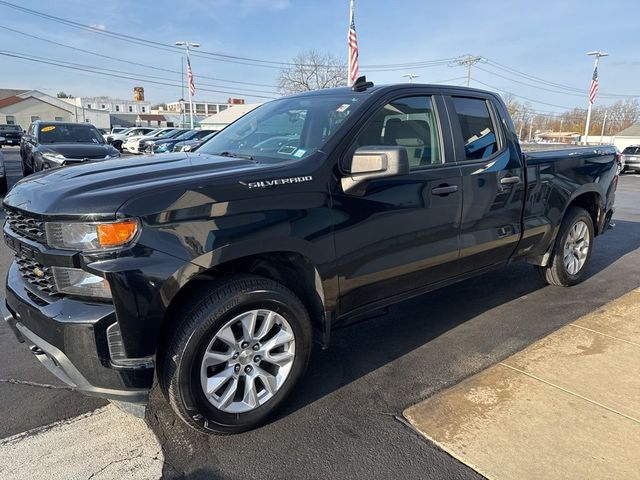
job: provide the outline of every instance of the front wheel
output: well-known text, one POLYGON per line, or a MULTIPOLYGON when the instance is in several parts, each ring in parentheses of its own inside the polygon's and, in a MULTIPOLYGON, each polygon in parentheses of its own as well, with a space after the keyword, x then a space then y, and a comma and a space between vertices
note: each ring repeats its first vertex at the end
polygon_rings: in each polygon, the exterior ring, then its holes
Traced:
POLYGON ((160 387, 177 415, 191 427, 207 433, 229 434, 242 432, 260 426, 281 404, 305 371, 311 351, 311 324, 304 306, 294 294, 282 285, 269 279, 253 276, 240 276, 217 284, 203 300, 188 311, 183 319, 176 318, 171 320, 181 322, 167 341, 167 346, 159 357, 158 376, 160 387))
POLYGON ((594 236, 594 230, 592 218, 585 209, 578 207, 570 207, 564 218, 554 246, 552 257, 548 266, 544 267, 536 267, 543 278, 549 285, 564 286, 572 286, 584 280, 587 268, 591 258, 594 236))

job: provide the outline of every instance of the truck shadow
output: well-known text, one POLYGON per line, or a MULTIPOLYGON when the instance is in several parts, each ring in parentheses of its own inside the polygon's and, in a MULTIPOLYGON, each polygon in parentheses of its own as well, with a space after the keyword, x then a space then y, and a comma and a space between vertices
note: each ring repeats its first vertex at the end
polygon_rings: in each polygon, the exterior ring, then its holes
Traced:
MULTIPOLYGON (((403 398, 395 406, 392 400, 387 402, 392 415, 400 414, 404 408, 512 354, 592 309, 593 305, 581 300, 590 282, 597 282, 599 273, 628 253, 640 248, 640 222, 618 221, 616 229, 597 239, 587 281, 569 290, 547 286, 528 264, 520 263, 408 300, 377 314, 369 315, 368 320, 334 331, 329 350, 315 349, 306 376, 294 391, 283 410, 265 427, 239 435, 225 437, 207 436, 193 432, 175 417, 158 391, 154 389, 147 415, 147 422, 159 438, 169 467, 165 468, 166 478, 221 478, 234 475, 225 468, 226 457, 241 449, 245 454, 266 455, 265 446, 283 428, 300 429, 309 435, 323 420, 317 417, 313 404, 385 366, 391 369, 384 377, 384 383, 377 382, 372 396, 390 398, 394 395, 403 398), (442 380, 431 379, 428 365, 415 365, 419 370, 412 374, 406 372, 405 365, 413 363, 402 358, 423 347, 434 352, 427 351, 426 356, 443 370, 452 372, 442 380), (529 308, 530 304, 537 305, 540 298, 549 304, 568 304, 572 309, 539 320, 540 313, 529 308), (464 339, 464 344, 443 336, 458 327, 465 330, 455 335, 464 339), (483 329, 464 324, 483 314, 483 329), (467 355, 469 360, 464 369, 454 366, 454 360, 467 355), (498 350, 499 360, 491 355, 498 350), (492 317, 492 309, 501 309, 492 317), (211 469, 201 470, 205 464, 211 469)), ((327 401, 340 410, 340 415, 348 415, 360 406, 356 403, 363 398, 361 392, 339 403, 327 401)), ((601 305, 613 299, 609 296, 590 300, 601 305)), ((622 284, 615 295, 626 293, 622 284)))

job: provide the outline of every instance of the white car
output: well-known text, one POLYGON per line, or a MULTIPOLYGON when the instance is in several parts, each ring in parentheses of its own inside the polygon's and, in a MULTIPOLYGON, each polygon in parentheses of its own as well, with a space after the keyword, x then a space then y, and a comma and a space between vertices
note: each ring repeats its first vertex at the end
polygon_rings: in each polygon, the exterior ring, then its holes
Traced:
POLYGON ((140 141, 145 140, 152 139, 160 137, 164 134, 175 129, 174 127, 164 127, 162 128, 157 128, 151 131, 141 135, 133 135, 128 137, 122 146, 122 150, 128 153, 135 154, 140 154, 144 152, 140 148, 140 141))
POLYGON ((150 127, 132 127, 120 132, 115 134, 108 134, 105 140, 119 150, 122 151, 122 146, 130 137, 146 135, 157 129, 150 127))

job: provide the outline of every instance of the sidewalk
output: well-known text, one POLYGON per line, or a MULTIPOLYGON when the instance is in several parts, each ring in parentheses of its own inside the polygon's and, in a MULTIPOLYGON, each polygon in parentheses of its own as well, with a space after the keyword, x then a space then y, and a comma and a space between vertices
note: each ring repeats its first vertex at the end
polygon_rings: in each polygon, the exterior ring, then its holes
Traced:
MULTIPOLYGON (((443 392, 407 409, 403 414, 419 432, 456 458, 490 479, 538 479, 542 478, 567 479, 640 479, 640 288, 631 292, 535 343, 523 351, 443 392)), ((536 321, 534 315, 521 321, 536 321)))

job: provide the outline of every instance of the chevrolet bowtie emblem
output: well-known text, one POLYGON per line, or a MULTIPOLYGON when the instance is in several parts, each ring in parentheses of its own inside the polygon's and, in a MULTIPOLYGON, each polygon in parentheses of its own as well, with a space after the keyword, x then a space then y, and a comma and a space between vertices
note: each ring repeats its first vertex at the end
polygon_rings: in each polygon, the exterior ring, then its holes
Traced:
POLYGON ((34 267, 33 272, 36 276, 41 277, 43 277, 45 274, 43 270, 37 267, 34 267))

